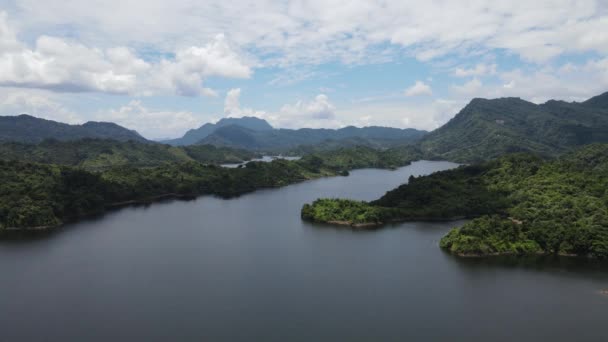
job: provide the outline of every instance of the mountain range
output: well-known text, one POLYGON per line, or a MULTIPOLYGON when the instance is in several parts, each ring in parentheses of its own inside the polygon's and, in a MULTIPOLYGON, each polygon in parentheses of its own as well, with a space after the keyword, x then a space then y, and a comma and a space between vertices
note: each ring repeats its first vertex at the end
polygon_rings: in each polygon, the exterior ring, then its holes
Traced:
POLYGON ((130 141, 147 142, 147 140, 134 130, 130 130, 114 123, 106 122, 87 122, 81 125, 72 125, 35 117, 25 114, 15 116, 0 116, 0 141, 7 141, 29 143, 38 143, 48 139, 52 139, 64 141, 75 140, 86 138, 111 139, 119 141, 130 141))
POLYGON ((238 148, 243 148, 255 150, 280 151, 288 150, 303 145, 314 145, 331 140, 343 146, 351 146, 352 139, 356 138, 361 145, 370 145, 389 146, 397 144, 412 143, 423 137, 428 132, 414 129, 402 129, 376 126, 359 128, 351 126, 339 129, 318 129, 304 128, 295 130, 291 129, 275 129, 262 131, 250 129, 239 125, 230 125, 218 129, 197 143, 238 148))
POLYGON ((160 142, 176 146, 185 145, 191 145, 196 144, 208 136, 214 133, 217 129, 228 126, 235 125, 256 131, 269 131, 274 128, 264 120, 256 117, 248 117, 246 116, 241 118, 225 118, 221 119, 216 123, 207 123, 196 129, 192 129, 186 132, 184 136, 180 138, 162 141, 160 142))
MULTIPOLYGON (((295 129, 275 129, 265 120, 253 117, 244 117, 242 118, 223 118, 215 124, 207 123, 197 129, 190 130, 181 138, 163 141, 163 143, 174 145, 206 144, 254 150, 284 150, 303 145, 315 145, 327 140, 338 141, 351 138, 360 138, 363 145, 388 145, 396 143, 408 143, 418 140, 428 132, 414 129, 402 129, 376 126, 359 128, 351 126, 339 129, 315 129, 309 128, 295 129)), ((347 140, 343 145, 351 145, 347 140)))
MULTIPOLYGON (((545 156, 556 156, 574 147, 597 142, 608 142, 608 92, 581 102, 568 102, 551 100, 542 104, 535 104, 518 98, 474 99, 446 124, 430 133, 414 129, 402 129, 376 126, 359 128, 351 126, 339 129, 275 129, 264 120, 255 117, 225 118, 214 124, 210 123, 189 131, 181 138, 162 142, 171 145, 210 145, 266 152, 307 151, 335 148, 349 146, 365 146, 379 148, 409 144, 415 144, 426 158, 442 159, 468 163, 492 159, 511 152, 530 152, 545 156)), ((25 115, 0 117, 0 141, 9 141, 25 143, 39 143, 47 139, 66 141, 86 138, 107 139, 126 141, 150 142, 136 132, 112 123, 90 122, 80 125, 70 125, 25 115)))

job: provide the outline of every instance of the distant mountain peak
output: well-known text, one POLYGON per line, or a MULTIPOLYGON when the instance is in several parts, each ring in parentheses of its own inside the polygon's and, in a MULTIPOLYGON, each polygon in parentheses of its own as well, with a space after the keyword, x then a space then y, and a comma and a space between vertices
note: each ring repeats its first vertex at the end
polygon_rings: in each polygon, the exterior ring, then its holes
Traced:
POLYGON ((268 131, 273 130, 273 127, 265 120, 256 117, 248 116, 237 118, 222 118, 216 123, 206 123, 196 129, 192 129, 186 132, 186 134, 181 138, 164 141, 162 142, 174 145, 190 145, 195 144, 209 136, 220 128, 234 125, 254 131, 268 131))

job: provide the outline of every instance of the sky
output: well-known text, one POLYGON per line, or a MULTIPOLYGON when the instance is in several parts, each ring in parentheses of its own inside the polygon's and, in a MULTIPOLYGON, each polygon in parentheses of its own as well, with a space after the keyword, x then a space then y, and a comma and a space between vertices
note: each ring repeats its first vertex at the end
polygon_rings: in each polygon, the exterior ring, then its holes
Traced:
POLYGON ((189 129, 227 117, 258 116, 281 128, 364 126, 374 125, 431 130, 445 123, 473 98, 519 97, 539 104, 550 99, 580 101, 608 91, 608 0, 417 1, 399 0, 368 1, 360 0, 207 1, 201 0, 0 0, 0 115, 27 114, 73 124, 89 121, 111 121, 137 131, 149 139, 176 138, 189 129))

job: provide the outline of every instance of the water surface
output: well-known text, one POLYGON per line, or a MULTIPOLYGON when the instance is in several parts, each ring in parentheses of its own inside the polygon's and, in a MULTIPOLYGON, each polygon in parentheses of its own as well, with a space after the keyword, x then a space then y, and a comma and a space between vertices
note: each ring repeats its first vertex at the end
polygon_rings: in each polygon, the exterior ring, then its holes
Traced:
POLYGON ((407 180, 410 174, 419 175, 455 166, 447 162, 422 162, 397 170, 359 170, 346 177, 320 179, 277 189, 259 191, 229 201, 205 196, 192 201, 172 201, 118 210, 102 217, 73 224, 48 237, 0 243, 0 341, 42 340, 47 341, 85 340, 114 341, 155 340, 178 341, 224 340, 263 341, 478 340, 507 341, 608 341, 608 299, 597 292, 608 287, 608 271, 604 265, 577 259, 458 259, 439 250, 438 241, 455 223, 405 223, 374 231, 354 231, 310 224, 299 220, 300 206, 319 197, 345 197, 369 201, 407 180))
POLYGON ((239 163, 231 163, 221 164, 220 166, 228 168, 236 168, 240 166, 243 166, 250 162, 254 161, 265 162, 270 162, 276 159, 281 159, 288 160, 292 161, 301 159, 301 157, 297 156, 285 156, 279 155, 277 156, 263 156, 260 158, 255 158, 251 160, 239 163))

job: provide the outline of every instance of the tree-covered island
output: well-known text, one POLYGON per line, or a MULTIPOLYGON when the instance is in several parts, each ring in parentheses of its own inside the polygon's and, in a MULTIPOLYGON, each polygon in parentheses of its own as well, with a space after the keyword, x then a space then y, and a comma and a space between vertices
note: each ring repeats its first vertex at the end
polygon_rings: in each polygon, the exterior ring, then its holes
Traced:
POLYGON ((588 256, 600 258, 608 258, 608 144, 594 144, 582 148, 556 159, 547 160, 528 154, 514 154, 476 165, 466 166, 417 178, 411 177, 408 183, 388 192, 379 199, 371 202, 363 202, 340 199, 320 199, 302 208, 302 218, 310 221, 357 226, 376 226, 396 221, 417 220, 449 220, 459 218, 473 219, 462 226, 451 230, 440 242, 441 247, 453 253, 464 256, 475 256, 509 254, 554 254, 588 256))

